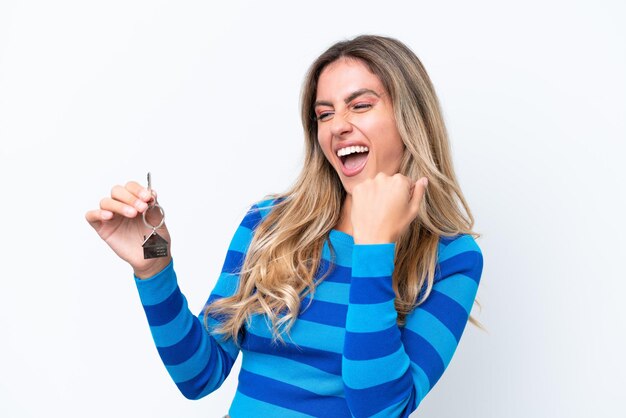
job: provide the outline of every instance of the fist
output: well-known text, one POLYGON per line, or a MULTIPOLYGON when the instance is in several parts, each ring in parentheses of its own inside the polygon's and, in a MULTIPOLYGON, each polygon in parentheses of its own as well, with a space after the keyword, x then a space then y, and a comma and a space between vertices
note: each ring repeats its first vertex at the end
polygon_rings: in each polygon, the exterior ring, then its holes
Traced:
POLYGON ((399 173, 392 176, 382 173, 378 173, 375 178, 366 180, 354 187, 352 194, 351 219, 355 244, 374 244, 395 242, 417 216, 428 182, 427 178, 423 177, 414 182, 407 177, 399 173))

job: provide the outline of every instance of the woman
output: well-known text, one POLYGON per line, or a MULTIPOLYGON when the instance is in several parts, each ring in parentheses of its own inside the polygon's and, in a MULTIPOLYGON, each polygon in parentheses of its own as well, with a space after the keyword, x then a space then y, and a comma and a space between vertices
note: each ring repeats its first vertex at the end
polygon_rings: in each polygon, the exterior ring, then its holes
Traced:
MULTIPOLYGON (((141 217, 152 195, 135 181, 112 189, 111 196, 101 200, 100 208, 86 214, 87 220, 116 253, 133 266, 139 293, 161 358, 183 395, 196 400, 220 387, 241 350, 243 355, 238 388, 229 412, 231 417, 407 417, 437 382, 454 353, 471 311, 482 270, 482 255, 472 236, 473 219, 455 178, 446 131, 433 87, 419 59, 403 43, 387 37, 363 36, 333 45, 313 63, 305 80, 302 98, 302 118, 306 139, 305 164, 292 190, 255 204, 245 216, 230 245, 223 270, 201 316, 192 316, 178 287, 171 257, 144 260, 140 246, 145 229, 141 217)), ((166 228, 159 233, 170 241, 166 228)))

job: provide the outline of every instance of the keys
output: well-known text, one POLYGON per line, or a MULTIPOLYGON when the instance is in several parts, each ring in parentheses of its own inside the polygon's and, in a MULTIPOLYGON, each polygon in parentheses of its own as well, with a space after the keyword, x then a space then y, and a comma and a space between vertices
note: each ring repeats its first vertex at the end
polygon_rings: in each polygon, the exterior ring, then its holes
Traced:
POLYGON ((163 225, 165 216, 163 208, 158 203, 155 195, 152 190, 151 178, 151 174, 149 171, 147 175, 148 190, 153 196, 147 209, 142 213, 143 221, 147 228, 151 229, 152 231, 148 236, 144 235, 144 241, 142 245, 144 253, 144 259, 164 257, 168 257, 168 242, 155 231, 163 225), (159 210, 161 216, 161 220, 156 226, 149 223, 146 217, 148 213, 155 210, 159 210))
MULTIPOLYGON (((147 174, 147 189, 150 194, 151 194, 153 199, 157 199, 155 198, 155 194, 152 190, 151 179, 151 174, 149 171, 147 174)), ((154 201, 156 200, 153 200, 150 202, 154 201)))
POLYGON ((149 171, 147 174, 147 188, 149 193, 152 194, 151 179, 151 174, 149 171))

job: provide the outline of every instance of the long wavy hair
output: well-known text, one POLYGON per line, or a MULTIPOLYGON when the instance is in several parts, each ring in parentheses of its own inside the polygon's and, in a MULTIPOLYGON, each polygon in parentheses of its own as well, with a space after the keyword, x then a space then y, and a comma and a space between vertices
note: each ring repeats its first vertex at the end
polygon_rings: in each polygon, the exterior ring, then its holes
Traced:
POLYGON ((305 136, 305 156, 301 173, 287 192, 273 196, 277 202, 255 230, 239 275, 239 287, 234 295, 217 300, 208 306, 205 318, 212 314, 223 319, 214 332, 237 342, 245 324, 255 314, 265 315, 272 328, 274 339, 283 341, 282 335, 290 330, 300 312, 302 298, 308 295, 313 298, 316 286, 324 277, 316 279, 324 243, 328 238, 330 230, 338 224, 342 203, 346 194, 338 175, 325 157, 318 143, 314 106, 320 74, 330 64, 342 58, 356 59, 365 64, 380 80, 391 98, 398 130, 405 147, 399 172, 414 181, 425 175, 429 180, 429 184, 417 217, 396 243, 395 265, 393 276, 398 326, 404 326, 407 315, 417 306, 426 300, 432 288, 435 273, 439 237, 461 234, 479 235, 472 231, 474 220, 455 176, 448 137, 439 103, 429 76, 417 56, 404 44, 393 38, 370 35, 364 35, 332 45, 308 69, 301 92, 301 115, 305 136))

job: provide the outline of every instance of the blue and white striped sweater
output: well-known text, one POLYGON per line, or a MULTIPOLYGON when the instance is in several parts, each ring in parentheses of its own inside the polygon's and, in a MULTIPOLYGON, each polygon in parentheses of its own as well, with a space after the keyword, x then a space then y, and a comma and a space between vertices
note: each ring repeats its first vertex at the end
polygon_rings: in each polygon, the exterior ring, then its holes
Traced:
MULTIPOLYGON (((254 316, 241 341, 242 363, 237 391, 229 412, 232 418, 263 417, 408 417, 439 379, 452 358, 468 319, 476 293, 482 270, 482 255, 473 238, 467 235, 440 239, 437 270, 433 289, 427 300, 410 314, 404 327, 397 326, 391 277, 393 270, 395 244, 355 245, 351 236, 333 229, 328 236, 335 252, 330 273, 317 287, 312 301, 307 298, 302 302, 302 310, 284 344, 272 342, 271 330, 263 316, 254 316)), ((181 392, 190 399, 198 399, 217 389, 228 375, 239 352, 235 344, 210 335, 203 326, 203 313, 198 318, 192 314, 178 286, 174 270, 172 264, 148 280, 135 280, 158 351, 168 371, 181 392)), ((254 230, 270 209, 271 200, 254 205, 244 218, 232 239, 220 277, 207 302, 233 294, 237 287, 239 271, 254 230)), ((331 253, 326 242, 320 272, 326 272, 331 264, 331 253)), ((215 326, 216 319, 209 317, 209 326, 215 326)))

